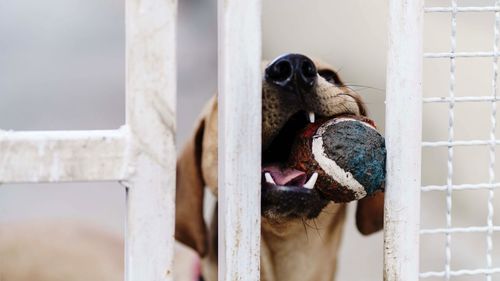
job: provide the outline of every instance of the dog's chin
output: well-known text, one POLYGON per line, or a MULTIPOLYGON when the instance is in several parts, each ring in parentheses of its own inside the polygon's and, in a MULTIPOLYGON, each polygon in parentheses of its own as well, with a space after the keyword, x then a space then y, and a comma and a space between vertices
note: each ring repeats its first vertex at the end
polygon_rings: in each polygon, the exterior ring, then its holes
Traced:
POLYGON ((263 181, 262 186, 261 207, 262 215, 266 218, 274 221, 278 221, 290 219, 312 219, 317 217, 330 201, 323 198, 319 192, 315 189, 309 189, 302 186, 282 186, 263 181))

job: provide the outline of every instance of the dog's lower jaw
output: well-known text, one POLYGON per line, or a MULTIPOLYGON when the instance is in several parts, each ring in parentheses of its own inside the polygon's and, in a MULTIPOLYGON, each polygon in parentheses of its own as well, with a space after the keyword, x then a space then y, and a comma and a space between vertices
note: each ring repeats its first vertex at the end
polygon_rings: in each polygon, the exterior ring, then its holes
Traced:
MULTIPOLYGON (((335 279, 337 257, 346 215, 346 205, 330 203, 315 220, 303 221, 298 219, 282 223, 269 222, 266 218, 262 218, 261 245, 261 276, 260 281, 331 281, 335 279)), ((217 281, 217 225, 215 221, 210 228, 209 254, 202 260, 202 272, 205 281, 217 281)))

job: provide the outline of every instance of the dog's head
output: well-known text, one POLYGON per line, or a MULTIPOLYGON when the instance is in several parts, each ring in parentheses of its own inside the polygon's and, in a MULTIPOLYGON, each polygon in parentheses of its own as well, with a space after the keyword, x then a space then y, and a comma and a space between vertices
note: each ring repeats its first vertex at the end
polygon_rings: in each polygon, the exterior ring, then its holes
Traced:
MULTIPOLYGON (((267 218, 276 222, 285 223, 290 220, 315 218, 331 201, 325 198, 317 189, 312 187, 314 180, 304 172, 287 166, 292 152, 292 148, 297 132, 318 119, 345 115, 366 116, 366 109, 359 95, 343 84, 337 73, 327 65, 298 54, 287 54, 277 58, 273 61, 265 64, 262 91, 262 215, 267 218)), ((216 103, 206 117, 201 121, 193 138, 187 145, 178 161, 177 178, 176 238, 195 249, 203 256, 206 251, 206 230, 202 214, 203 189, 207 183, 216 194, 216 181, 212 179, 216 174, 217 164, 207 159, 216 157, 216 117, 216 103), (215 147, 211 153, 206 153, 211 147, 215 147), (205 144, 212 141, 215 145, 205 144)), ((381 229, 383 221, 383 193, 379 192, 373 196, 364 198, 350 197, 334 201, 342 203, 359 199, 356 216, 358 229, 365 235, 381 229)))

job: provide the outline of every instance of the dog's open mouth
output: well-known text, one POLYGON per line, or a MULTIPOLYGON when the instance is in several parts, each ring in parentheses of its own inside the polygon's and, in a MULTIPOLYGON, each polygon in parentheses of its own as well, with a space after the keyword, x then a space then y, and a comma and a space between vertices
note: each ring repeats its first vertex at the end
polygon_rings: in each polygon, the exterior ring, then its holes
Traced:
POLYGON ((328 204, 329 200, 323 198, 320 192, 314 188, 318 177, 318 173, 314 172, 310 174, 306 172, 293 168, 289 163, 291 152, 298 132, 302 130, 307 126, 316 121, 317 116, 313 113, 309 113, 301 111, 291 117, 283 127, 267 149, 263 151, 262 160, 262 211, 263 215, 268 217, 309 218, 317 217, 323 208, 328 204))
POLYGON ((338 115, 327 118, 303 112, 298 112, 290 118, 263 154, 262 172, 262 212, 265 216, 275 218, 313 218, 319 215, 322 209, 331 201, 342 203, 360 199, 382 189, 385 181, 385 146, 383 138, 376 130, 373 121, 365 117, 349 114, 338 115))

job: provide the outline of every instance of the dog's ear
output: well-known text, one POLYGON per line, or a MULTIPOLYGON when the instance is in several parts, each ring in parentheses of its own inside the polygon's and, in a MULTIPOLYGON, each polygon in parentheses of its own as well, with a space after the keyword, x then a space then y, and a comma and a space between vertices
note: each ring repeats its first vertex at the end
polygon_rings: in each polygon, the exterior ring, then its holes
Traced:
POLYGON ((177 162, 176 181, 176 203, 175 226, 175 238, 180 242, 196 250, 202 258, 207 252, 207 229, 203 217, 203 199, 205 184, 203 177, 201 165, 202 147, 202 143, 205 126, 205 122, 203 119, 198 126, 193 137, 189 141, 184 148, 177 162))
POLYGON ((364 235, 368 235, 378 231, 383 228, 384 199, 384 192, 378 192, 372 196, 363 198, 359 200, 357 204, 356 217, 356 224, 359 231, 364 235))

